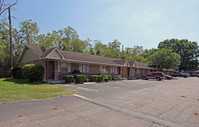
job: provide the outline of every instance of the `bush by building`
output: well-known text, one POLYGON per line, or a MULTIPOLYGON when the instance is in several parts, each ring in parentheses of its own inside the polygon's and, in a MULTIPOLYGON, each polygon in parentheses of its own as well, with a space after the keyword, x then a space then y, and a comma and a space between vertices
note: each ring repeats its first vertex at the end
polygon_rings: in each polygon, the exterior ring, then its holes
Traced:
POLYGON ((120 79, 116 77, 112 79, 114 80, 112 81, 118 81, 120 79))
POLYGON ((86 80, 86 76, 84 75, 76 75, 75 78, 75 83, 82 83, 86 80))
POLYGON ((65 78, 66 83, 70 83, 74 82, 74 76, 72 75, 67 75, 65 78))
POLYGON ((90 80, 90 82, 97 82, 98 80, 98 75, 91 75, 90 80))
POLYGON ((18 67, 13 67, 11 70, 11 74, 13 78, 20 79, 22 79, 22 68, 18 67))
POLYGON ((111 81, 112 80, 112 76, 110 75, 106 75, 105 80, 107 82, 111 81))
POLYGON ((24 78, 31 80, 29 81, 31 82, 38 81, 42 81, 44 76, 44 67, 41 65, 31 64, 27 64, 25 65, 24 65, 22 69, 24 78))
POLYGON ((98 80, 96 81, 101 82, 102 82, 104 78, 103 77, 102 75, 98 75, 98 80))

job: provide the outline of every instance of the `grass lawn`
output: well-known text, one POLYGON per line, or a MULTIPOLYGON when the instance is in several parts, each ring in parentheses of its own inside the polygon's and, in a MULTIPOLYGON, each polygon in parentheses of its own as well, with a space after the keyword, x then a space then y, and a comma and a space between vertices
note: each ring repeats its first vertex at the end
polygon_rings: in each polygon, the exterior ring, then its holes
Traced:
POLYGON ((60 87, 48 84, 38 82, 34 83, 28 83, 28 81, 27 80, 23 80, 6 78, 1 78, 0 81, 0 102, 9 102, 23 100, 29 100, 49 98, 53 97, 71 95, 72 95, 78 92, 74 91, 73 91, 63 87, 60 87))

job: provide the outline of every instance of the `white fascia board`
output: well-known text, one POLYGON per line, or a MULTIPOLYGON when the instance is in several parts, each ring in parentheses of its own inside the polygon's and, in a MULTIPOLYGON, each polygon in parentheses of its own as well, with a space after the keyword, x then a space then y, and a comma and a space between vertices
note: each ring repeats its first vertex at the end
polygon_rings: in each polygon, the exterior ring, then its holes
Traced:
POLYGON ((60 51, 58 50, 60 49, 55 48, 44 58, 50 58, 49 55, 51 54, 56 50, 58 52, 62 59, 64 59, 64 57, 60 51))

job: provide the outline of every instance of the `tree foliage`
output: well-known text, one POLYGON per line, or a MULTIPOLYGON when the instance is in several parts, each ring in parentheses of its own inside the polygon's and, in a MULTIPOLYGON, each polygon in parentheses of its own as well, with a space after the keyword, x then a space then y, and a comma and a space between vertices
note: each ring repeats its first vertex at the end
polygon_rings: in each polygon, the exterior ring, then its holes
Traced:
POLYGON ((155 53, 150 56, 150 60, 152 64, 157 65, 159 69, 163 69, 163 68, 167 69, 171 69, 171 68, 175 69, 178 68, 179 64, 180 66, 180 55, 176 53, 173 53, 172 50, 168 49, 158 49, 155 53))
POLYGON ((171 39, 169 40, 165 40, 159 43, 158 48, 161 49, 165 48, 166 49, 172 49, 174 53, 178 53, 181 57, 180 62, 181 60, 180 69, 181 69, 185 70, 189 68, 193 68, 198 67, 199 63, 198 61, 199 53, 199 49, 197 43, 198 42, 192 42, 185 39, 181 40, 175 39, 171 39))
MULTIPOLYGON (((95 55, 114 58, 130 60, 140 62, 146 63, 157 64, 162 68, 159 62, 164 61, 162 65, 166 68, 176 68, 178 64, 176 63, 172 63, 172 66, 166 66, 167 62, 171 63, 171 59, 178 60, 178 55, 176 54, 172 57, 169 53, 177 53, 181 56, 180 59, 181 64, 180 65, 180 69, 185 69, 194 67, 198 67, 199 63, 198 62, 199 51, 198 46, 196 42, 191 42, 187 40, 183 40, 173 39, 163 41, 159 43, 158 49, 145 49, 141 46, 131 46, 126 47, 122 52, 121 47, 121 42, 115 39, 107 44, 106 44, 99 40, 92 40, 88 38, 84 40, 80 39, 80 37, 75 29, 70 26, 68 26, 62 29, 49 32, 45 34, 39 34, 39 28, 37 23, 31 20, 26 20, 21 22, 18 29, 12 27, 13 52, 13 56, 14 66, 17 66, 20 57, 23 51, 25 45, 29 44, 34 45, 40 46, 44 46, 48 48, 56 47, 62 50, 69 51, 77 52, 95 55), (169 51, 165 50, 159 50, 162 49, 169 49, 169 51), (161 56, 157 53, 162 53, 161 56)), ((9 67, 9 46, 10 48, 9 41, 9 26, 6 20, 1 20, 0 25, 0 67, 2 67, 5 73, 9 72, 10 68, 9 67)))

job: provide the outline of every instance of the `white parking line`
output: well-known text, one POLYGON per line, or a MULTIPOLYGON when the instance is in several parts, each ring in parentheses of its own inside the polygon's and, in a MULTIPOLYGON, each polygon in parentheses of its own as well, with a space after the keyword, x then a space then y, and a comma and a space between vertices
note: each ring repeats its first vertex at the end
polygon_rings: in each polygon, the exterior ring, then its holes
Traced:
POLYGON ((99 90, 92 89, 80 87, 77 87, 77 89, 89 91, 92 91, 99 92, 99 90))

